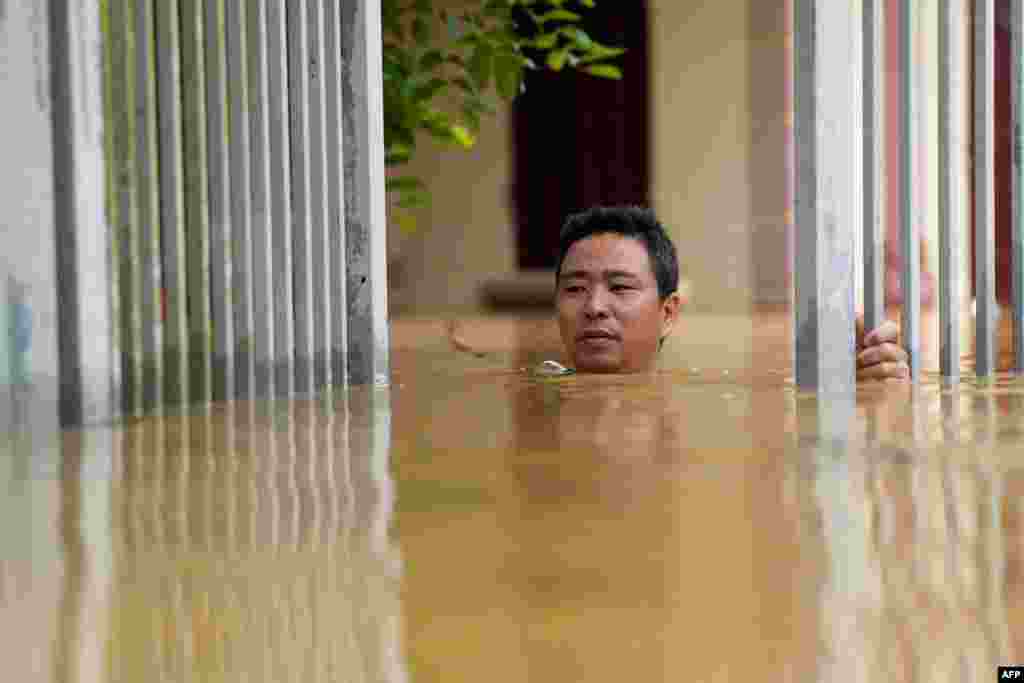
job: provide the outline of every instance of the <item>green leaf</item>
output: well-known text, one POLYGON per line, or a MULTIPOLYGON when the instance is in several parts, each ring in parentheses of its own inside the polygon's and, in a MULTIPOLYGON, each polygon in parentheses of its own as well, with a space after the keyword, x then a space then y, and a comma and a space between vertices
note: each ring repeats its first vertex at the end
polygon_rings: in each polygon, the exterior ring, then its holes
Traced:
POLYGON ((423 17, 419 16, 413 21, 413 37, 416 42, 422 44, 429 43, 432 38, 432 33, 430 25, 423 17))
POLYGON ((556 72, 562 69, 569 54, 569 48, 563 48, 549 53, 546 61, 549 68, 556 72))
POLYGON ((540 15, 536 17, 537 21, 542 24, 546 23, 549 21, 563 21, 578 22, 582 20, 582 17, 576 13, 561 9, 555 9, 540 15))
POLYGON ((476 140, 470 131, 463 126, 459 125, 454 125, 449 128, 455 142, 466 149, 472 148, 475 144, 476 140))
POLYGON ((386 157, 385 161, 386 165, 400 165, 408 162, 411 157, 413 148, 410 145, 398 143, 388 146, 386 153, 386 157))
POLYGON ((468 69, 473 78, 481 88, 487 88, 490 80, 492 69, 492 61, 493 57, 489 46, 484 43, 479 43, 470 60, 468 65, 468 69))
POLYGON ((518 57, 512 56, 501 56, 495 60, 495 72, 497 89, 500 96, 506 99, 513 99, 519 92, 522 79, 522 64, 518 57))
POLYGON ((413 176, 395 176, 386 178, 386 190, 390 192, 394 191, 403 192, 426 189, 423 181, 413 176))
POLYGON ((545 50, 554 48, 556 46, 558 39, 558 32, 548 33, 539 35, 532 40, 532 46, 538 49, 545 50))
POLYGON ((424 53, 419 62, 420 68, 426 71, 432 70, 443 63, 444 63, 445 59, 443 52, 439 49, 432 49, 424 53))
POLYGON ((594 45, 593 41, 587 33, 580 29, 575 29, 574 34, 575 41, 580 49, 585 51, 590 49, 594 45))
POLYGON ((611 79, 618 80, 622 79, 622 72, 620 68, 612 65, 600 64, 586 67, 583 70, 587 73, 594 76, 611 79))
POLYGON ((392 217, 399 230, 402 234, 407 236, 413 234, 417 231, 418 222, 414 214, 407 210, 401 210, 393 209, 392 213, 392 217))
POLYGON ((434 78, 428 82, 415 88, 412 94, 412 99, 422 102, 429 102, 437 94, 448 86, 448 82, 440 78, 434 78))

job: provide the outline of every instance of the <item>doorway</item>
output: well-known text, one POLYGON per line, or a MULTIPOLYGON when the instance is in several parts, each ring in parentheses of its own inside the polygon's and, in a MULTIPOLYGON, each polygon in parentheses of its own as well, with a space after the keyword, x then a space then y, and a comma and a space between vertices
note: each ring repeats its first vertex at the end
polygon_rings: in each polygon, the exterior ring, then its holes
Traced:
POLYGON ((521 270, 555 268, 559 230, 567 215, 597 204, 649 204, 649 170, 648 33, 646 0, 625 3, 604 2, 594 9, 567 6, 585 15, 582 27, 598 42, 628 48, 619 61, 624 79, 616 81, 573 72, 532 71, 527 74, 525 92, 514 100, 512 116, 513 160, 511 198, 516 229, 517 266, 521 270))

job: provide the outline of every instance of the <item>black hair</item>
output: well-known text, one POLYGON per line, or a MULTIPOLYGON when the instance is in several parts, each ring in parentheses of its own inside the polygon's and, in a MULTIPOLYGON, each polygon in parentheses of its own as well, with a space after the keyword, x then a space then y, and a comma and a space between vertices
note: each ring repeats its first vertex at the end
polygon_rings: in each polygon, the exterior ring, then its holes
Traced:
POLYGON ((561 229, 557 262, 555 273, 556 288, 559 282, 561 266, 568 251, 575 242, 599 234, 614 233, 638 240, 646 249, 657 284, 659 297, 663 301, 678 289, 679 268, 675 246, 651 209, 633 206, 610 207, 596 206, 582 212, 569 216, 561 229))

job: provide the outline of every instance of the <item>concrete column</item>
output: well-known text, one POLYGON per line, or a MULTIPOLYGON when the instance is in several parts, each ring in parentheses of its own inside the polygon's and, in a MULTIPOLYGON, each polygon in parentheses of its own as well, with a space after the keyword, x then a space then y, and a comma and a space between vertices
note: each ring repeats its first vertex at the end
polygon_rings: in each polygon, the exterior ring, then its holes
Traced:
POLYGON ((347 295, 347 379, 352 383, 387 384, 390 380, 387 302, 385 187, 383 132, 382 57, 381 45, 380 0, 357 0, 341 4, 342 90, 342 117, 344 165, 347 295))
MULTIPOLYGON (((99 2, 70 3, 63 0, 50 3, 50 39, 54 46, 50 71, 52 96, 53 178, 33 177, 24 168, 49 169, 50 161, 43 162, 41 140, 26 135, 41 119, 26 129, 28 110, 20 106, 32 101, 18 95, 19 80, 32 76, 30 54, 13 54, 19 40, 4 42, 9 53, 3 60, 12 70, 4 78, 5 121, 13 163, 9 171, 33 185, 33 191, 41 200, 53 188, 53 226, 33 225, 28 216, 5 215, 0 222, 0 250, 10 259, 5 265, 8 309, 15 332, 12 336, 11 360, 0 365, 15 368, 23 352, 38 356, 41 345, 53 352, 52 326, 41 337, 32 329, 48 319, 39 317, 58 295, 60 315, 56 325, 61 385, 60 406, 61 423, 69 425, 107 421, 116 413, 119 375, 114 336, 111 278, 111 237, 104 205, 105 187, 102 65, 103 61, 99 2), (36 280, 33 287, 23 288, 22 268, 36 280), (56 247, 57 289, 53 285, 52 248, 56 247), (26 246, 35 254, 27 259, 26 246), (38 153, 39 163, 30 161, 38 153)), ((31 212, 33 203, 24 201, 25 194, 5 178, 3 185, 17 201, 4 202, 0 212, 31 212)), ((13 30, 19 12, 14 10, 0 30, 13 30)), ((49 367, 45 373, 56 381, 59 367, 49 367)), ((45 45, 42 34, 35 34, 35 48, 45 45)), ((26 29, 18 37, 34 35, 26 29)))
POLYGON ((854 321, 855 281, 854 255, 863 204, 861 83, 862 79, 862 2, 837 3, 826 0, 795 0, 794 5, 795 134, 796 148, 795 358, 796 380, 799 388, 852 393, 855 387, 854 321))

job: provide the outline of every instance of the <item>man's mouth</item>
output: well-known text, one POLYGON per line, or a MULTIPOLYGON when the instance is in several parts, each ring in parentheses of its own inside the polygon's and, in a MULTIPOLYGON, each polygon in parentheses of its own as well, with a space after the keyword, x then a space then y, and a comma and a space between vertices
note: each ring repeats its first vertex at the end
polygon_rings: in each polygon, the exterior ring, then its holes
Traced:
POLYGON ((617 340, 617 336, 608 331, 599 330, 589 331, 582 333, 579 337, 580 342, 581 341, 617 340))

